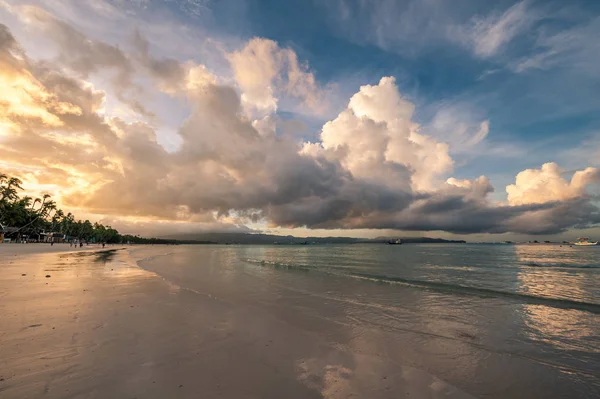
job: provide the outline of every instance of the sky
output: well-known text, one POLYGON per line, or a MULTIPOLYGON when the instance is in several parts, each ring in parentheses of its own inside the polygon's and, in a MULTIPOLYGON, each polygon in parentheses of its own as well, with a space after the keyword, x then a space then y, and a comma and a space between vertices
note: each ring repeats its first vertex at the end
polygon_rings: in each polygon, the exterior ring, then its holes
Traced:
POLYGON ((153 235, 214 231, 261 232, 302 236, 431 236, 483 241, 542 239, 572 239, 580 235, 600 236, 600 68, 600 3, 596 1, 359 0, 301 1, 195 0, 0 0, 0 171, 20 177, 29 193, 50 192, 61 207, 79 217, 110 224, 123 232, 153 235))

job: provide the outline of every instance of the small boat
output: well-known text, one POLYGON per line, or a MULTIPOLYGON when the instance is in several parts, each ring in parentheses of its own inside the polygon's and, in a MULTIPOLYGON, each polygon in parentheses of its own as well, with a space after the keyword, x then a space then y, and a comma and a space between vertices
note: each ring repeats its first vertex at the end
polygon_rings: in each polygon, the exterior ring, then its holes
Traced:
POLYGON ((403 242, 399 239, 395 239, 397 240, 389 240, 387 243, 390 245, 401 245, 402 243, 403 242))
POLYGON ((594 246, 598 245, 598 241, 590 241, 588 237, 579 237, 576 242, 573 243, 574 245, 579 246, 594 246))

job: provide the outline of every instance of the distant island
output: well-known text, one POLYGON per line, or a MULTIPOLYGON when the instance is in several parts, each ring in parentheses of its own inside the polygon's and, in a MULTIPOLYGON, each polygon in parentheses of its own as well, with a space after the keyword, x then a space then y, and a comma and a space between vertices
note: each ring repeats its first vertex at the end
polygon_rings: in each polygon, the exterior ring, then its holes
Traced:
POLYGON ((379 237, 372 239, 345 237, 297 237, 289 235, 285 236, 256 233, 189 233, 187 234, 177 234, 161 237, 162 240, 186 244, 240 244, 269 245, 273 244, 286 245, 319 244, 333 244, 386 243, 390 240, 400 238, 403 243, 467 243, 463 240, 447 240, 439 238, 421 237, 379 237))

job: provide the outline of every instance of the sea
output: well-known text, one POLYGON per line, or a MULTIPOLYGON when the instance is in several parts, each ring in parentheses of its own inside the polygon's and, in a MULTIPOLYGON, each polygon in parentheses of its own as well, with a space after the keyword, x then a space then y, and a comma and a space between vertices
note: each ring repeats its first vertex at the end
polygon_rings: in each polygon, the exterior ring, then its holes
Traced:
MULTIPOLYGON (((274 318, 357 356, 376 357, 390 376, 404 367, 425 372, 474 397, 485 398, 600 398, 600 247, 572 247, 568 245, 532 244, 406 244, 402 245, 368 244, 323 245, 227 245, 165 246, 150 253, 140 252, 138 264, 173 284, 201 295, 267 312, 274 318)), ((368 367, 360 371, 357 359, 355 372, 368 376, 368 367)))

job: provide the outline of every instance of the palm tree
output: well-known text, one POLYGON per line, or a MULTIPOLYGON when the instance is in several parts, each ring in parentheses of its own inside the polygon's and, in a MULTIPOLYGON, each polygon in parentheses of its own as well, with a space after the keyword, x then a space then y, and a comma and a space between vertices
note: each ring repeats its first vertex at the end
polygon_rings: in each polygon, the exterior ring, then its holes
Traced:
POLYGON ((4 174, 0 174, 0 218, 6 222, 7 212, 11 211, 9 209, 10 203, 17 201, 19 198, 17 189, 22 190, 21 183, 22 185, 22 181, 17 178, 11 177, 10 178, 4 174))
POLYGON ((52 217, 51 222, 52 220, 52 226, 51 230, 54 231, 57 224, 61 224, 60 223, 64 217, 64 213, 62 210, 58 209, 57 209, 55 213, 52 217))
MULTIPOLYGON (((65 215, 63 211, 57 208, 56 202, 52 200, 50 194, 45 194, 40 198, 33 198, 29 196, 20 196, 19 192, 23 190, 21 180, 17 178, 0 173, 0 228, 3 232, 6 226, 17 227, 15 234, 21 235, 23 233, 39 235, 43 230, 52 231, 58 229, 61 233, 87 240, 93 239, 97 241, 118 242, 123 240, 117 230, 99 223, 93 224, 88 220, 76 220, 73 214, 69 213, 65 215)), ((142 238, 130 236, 131 240, 140 240, 142 238)))
POLYGON ((3 202, 7 200, 16 200, 18 197, 17 193, 17 189, 22 190, 22 182, 20 179, 13 177, 9 178, 5 175, 3 173, 0 177, 0 194, 3 196, 0 198, 0 202, 3 202))
POLYGON ((42 201, 39 197, 37 199, 36 197, 32 204, 31 209, 32 210, 34 210, 34 208, 37 203, 41 203, 42 201))
POLYGON ((46 200, 50 198, 51 196, 48 194, 44 194, 43 196, 43 200, 41 202, 40 208, 37 210, 39 211, 43 210, 45 208, 46 200))
POLYGON ((23 196, 25 197, 20 198, 18 202, 24 208, 30 207, 32 202, 32 197, 28 196, 23 196))
POLYGON ((70 212, 65 216, 63 217, 60 223, 60 229, 63 234, 70 235, 73 233, 74 229, 73 229, 75 221, 74 217, 70 212))

